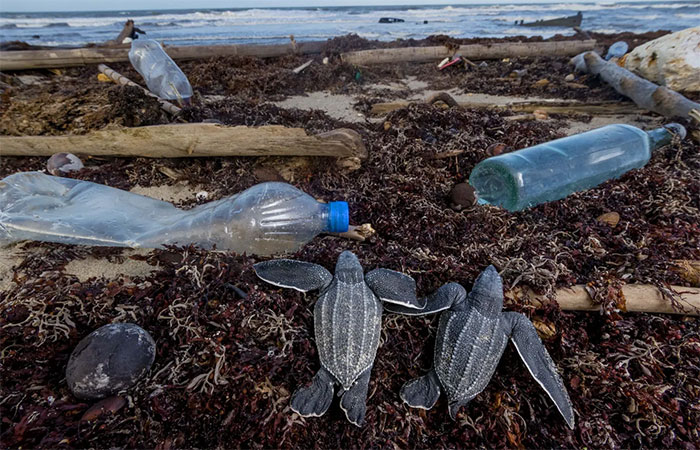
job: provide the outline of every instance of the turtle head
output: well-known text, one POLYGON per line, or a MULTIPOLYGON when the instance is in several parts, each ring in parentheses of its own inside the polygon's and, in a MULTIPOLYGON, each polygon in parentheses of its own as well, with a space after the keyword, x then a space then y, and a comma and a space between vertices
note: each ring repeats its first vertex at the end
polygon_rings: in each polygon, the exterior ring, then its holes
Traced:
POLYGON ((493 265, 490 265, 478 276, 468 296, 468 300, 470 304, 487 317, 493 317, 501 314, 504 300, 502 279, 493 265))
POLYGON ((348 283, 363 282, 364 278, 363 269, 357 257, 351 251, 343 251, 337 260, 335 271, 335 276, 339 281, 348 283))

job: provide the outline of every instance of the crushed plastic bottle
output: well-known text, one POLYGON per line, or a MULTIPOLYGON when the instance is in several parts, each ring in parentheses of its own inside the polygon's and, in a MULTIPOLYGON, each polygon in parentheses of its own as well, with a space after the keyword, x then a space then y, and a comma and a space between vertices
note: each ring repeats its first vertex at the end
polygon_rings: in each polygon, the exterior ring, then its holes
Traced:
POLYGON ((620 58, 626 54, 629 48, 627 43, 623 41, 617 41, 609 47, 608 51, 605 57, 605 60, 608 61, 614 58, 620 58))
POLYGON ((238 194, 186 210, 179 209, 171 203, 90 182, 47 175, 39 172, 24 172, 9 176, 0 181, 0 244, 29 240, 100 246, 155 248, 170 244, 185 245, 194 244, 206 249, 228 250, 243 253, 269 255, 295 251, 322 232, 344 232, 348 230, 349 213, 347 202, 321 203, 300 190, 286 183, 272 182, 258 184, 238 194))
POLYGON ((133 41, 128 55, 130 61, 133 66, 145 80, 149 90, 162 99, 175 100, 183 104, 188 103, 193 94, 191 86, 186 76, 176 64, 163 49, 156 40, 138 39, 133 41))
POLYGON ((630 170, 643 167, 650 159, 652 151, 670 143, 675 133, 684 139, 686 131, 683 126, 675 123, 647 132, 633 126, 622 124, 615 124, 517 151, 488 158, 475 166, 469 177, 469 184, 475 188, 479 203, 496 205, 511 211, 518 211, 547 202, 561 199, 573 193, 594 187, 608 180, 617 178, 630 170))

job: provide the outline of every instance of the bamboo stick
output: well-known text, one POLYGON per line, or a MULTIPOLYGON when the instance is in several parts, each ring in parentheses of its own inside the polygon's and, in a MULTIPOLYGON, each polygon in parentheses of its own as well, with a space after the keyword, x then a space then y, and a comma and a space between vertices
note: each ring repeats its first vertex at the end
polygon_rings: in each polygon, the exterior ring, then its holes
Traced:
MULTIPOLYGON (((654 286, 648 285, 629 284, 622 287, 622 294, 625 300, 625 311, 630 312, 641 312, 691 315, 696 316, 700 315, 700 288, 676 286, 669 287, 680 296, 679 304, 682 310, 676 310, 668 299, 664 297, 660 290, 654 286)), ((600 305, 594 304, 584 285, 577 285, 570 288, 557 290, 555 300, 562 310, 589 311, 595 311, 600 310, 600 305)), ((529 288, 517 288, 506 293, 506 297, 512 301, 521 302, 525 299, 530 300, 536 307, 550 301, 543 296, 536 294, 529 288)))
POLYGON ((103 64, 98 65, 98 70, 114 81, 121 85, 135 86, 139 88, 147 95, 158 99, 162 109, 176 116, 182 109, 165 100, 161 99, 156 95, 124 76, 103 64))
POLYGON ((621 67, 614 63, 603 60, 598 54, 589 51, 578 55, 570 60, 577 70, 598 75, 619 93, 631 99, 640 107, 657 113, 669 118, 681 117, 688 118, 690 113, 693 109, 700 110, 700 104, 692 101, 680 94, 663 86, 659 86, 621 67))
POLYGON ((340 129, 314 136, 307 135, 305 130, 274 125, 257 127, 236 126, 232 127, 209 123, 191 123, 187 124, 160 125, 130 128, 98 130, 84 135, 0 137, 0 156, 47 156, 62 152, 95 156, 154 157, 172 158, 183 157, 227 156, 325 156, 341 158, 348 157, 367 158, 367 151, 358 133, 348 129, 340 129))
MULTIPOLYGON (((91 47, 89 48, 12 51, 0 51, 0 71, 24 70, 29 69, 70 67, 104 63, 123 62, 128 61, 128 48, 91 47)), ((263 58, 277 57, 292 54, 315 54, 320 53, 325 49, 326 42, 309 42, 272 45, 225 45, 203 46, 167 46, 163 48, 173 60, 191 60, 207 58, 218 56, 253 56, 263 58)))
POLYGON ((497 59, 509 57, 558 56, 574 55, 595 48, 596 40, 586 40, 584 41, 556 41, 544 42, 510 43, 478 44, 463 45, 455 49, 449 49, 445 46, 425 47, 416 47, 381 49, 357 51, 341 54, 342 61, 349 64, 363 65, 404 62, 425 62, 436 61, 458 54, 471 60, 488 59, 497 59))
MULTIPOLYGON (((563 114, 567 113, 578 114, 606 115, 623 114, 637 114, 645 112, 632 103, 609 103, 605 102, 593 103, 557 102, 544 102, 540 103, 532 102, 522 102, 498 105, 491 104, 466 102, 462 102, 457 105, 464 108, 479 108, 511 110, 517 112, 523 112, 530 113, 536 110, 541 110, 548 113, 556 113, 563 114)), ((394 110, 403 108, 409 105, 410 102, 403 101, 401 102, 377 103, 372 105, 371 115, 382 115, 394 110)))

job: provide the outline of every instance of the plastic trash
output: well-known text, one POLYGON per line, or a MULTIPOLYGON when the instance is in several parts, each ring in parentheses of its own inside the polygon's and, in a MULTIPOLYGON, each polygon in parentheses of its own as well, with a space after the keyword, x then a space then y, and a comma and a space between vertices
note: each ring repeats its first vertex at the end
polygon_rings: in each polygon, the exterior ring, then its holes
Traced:
POLYGON ((163 49, 157 41, 145 39, 146 40, 137 39, 132 42, 129 54, 129 60, 133 66, 145 80, 149 90, 162 99, 176 100, 182 103, 187 103, 193 94, 191 86, 186 76, 176 64, 163 49))
POLYGON ((258 184, 238 194, 186 210, 179 209, 171 203, 90 182, 47 175, 39 172, 24 172, 9 176, 0 181, 0 244, 29 240, 100 246, 155 248, 170 244, 185 245, 194 244, 204 248, 267 255, 296 251, 321 232, 344 232, 348 230, 349 213, 347 202, 322 203, 287 183, 271 182, 258 184))
POLYGON ((560 199, 573 193, 594 187, 608 180, 617 178, 630 170, 643 167, 650 159, 652 151, 670 143, 674 134, 684 138, 686 132, 682 125, 672 124, 647 132, 633 126, 622 124, 611 125, 517 151, 488 158, 475 166, 470 175, 469 182, 475 189, 480 203, 487 203, 505 208, 510 211, 518 211, 543 203, 560 199))
POLYGON ((620 58, 626 54, 629 48, 627 43, 623 41, 618 41, 610 46, 606 55, 605 58, 606 61, 610 60, 613 58, 620 58))

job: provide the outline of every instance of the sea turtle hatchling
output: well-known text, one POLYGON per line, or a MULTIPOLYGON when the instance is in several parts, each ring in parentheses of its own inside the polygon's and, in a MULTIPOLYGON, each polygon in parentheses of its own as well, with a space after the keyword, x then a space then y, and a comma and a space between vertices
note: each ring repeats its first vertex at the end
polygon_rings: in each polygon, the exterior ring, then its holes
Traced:
POLYGON ((434 366, 426 375, 405 383, 400 392, 401 399, 410 406, 425 409, 432 408, 443 390, 448 398, 450 416, 454 420, 460 407, 464 406, 485 388, 492 376, 510 338, 530 373, 551 398, 568 425, 573 429, 574 423, 573 408, 567 392, 552 360, 542 343, 532 323, 522 314, 514 312, 502 312, 503 302, 503 290, 502 281, 494 266, 489 266, 477 279, 469 295, 458 283, 450 283, 441 287, 427 299, 426 306, 422 311, 387 304, 388 311, 412 315, 420 315, 443 311, 440 317, 434 351, 434 366))
POLYGON ((287 259, 279 259, 254 264, 255 273, 263 280, 277 286, 295 289, 302 292, 319 290, 320 294, 314 308, 314 323, 316 343, 322 368, 314 375, 311 386, 298 388, 291 398, 291 409, 305 417, 323 415, 331 405, 336 384, 342 389, 340 404, 350 422, 360 427, 364 420, 369 380, 379 342, 383 307, 382 302, 394 304, 408 310, 419 310, 425 307, 425 299, 417 299, 415 281, 407 275, 388 269, 375 269, 365 275, 357 258, 351 251, 344 251, 338 259, 334 275, 320 265, 287 259))

